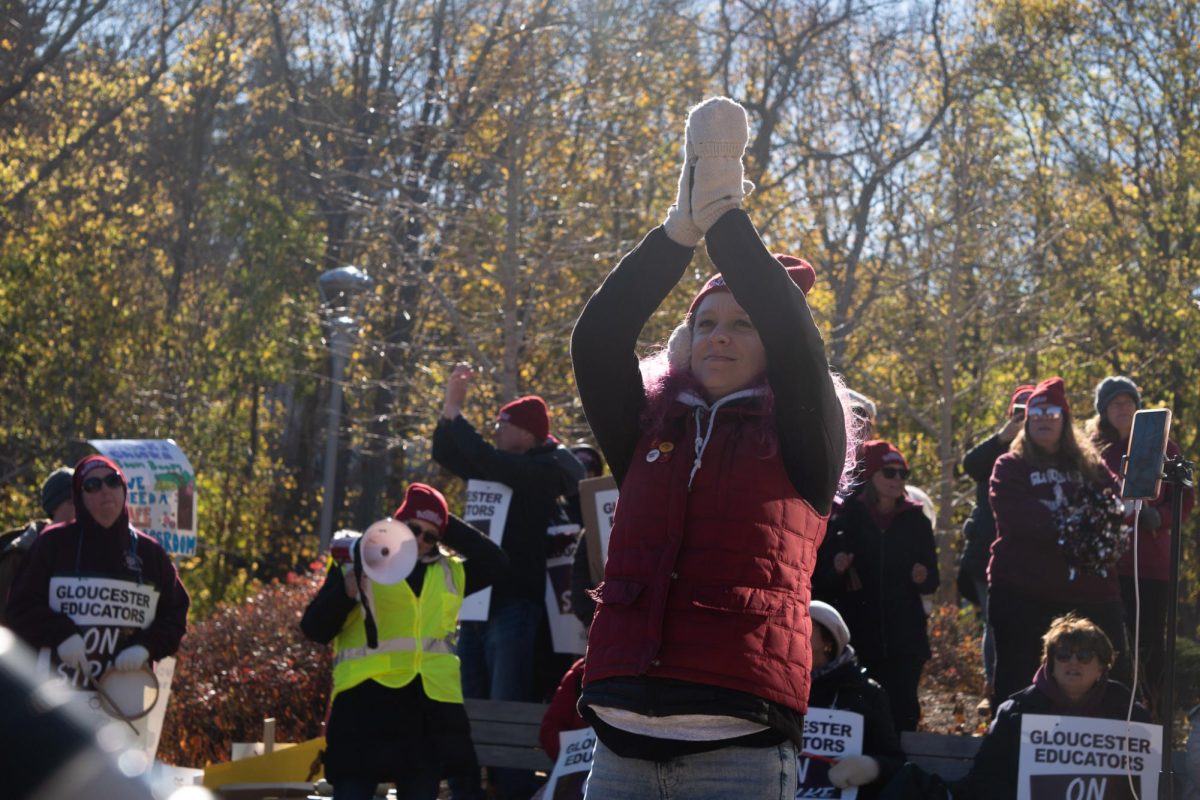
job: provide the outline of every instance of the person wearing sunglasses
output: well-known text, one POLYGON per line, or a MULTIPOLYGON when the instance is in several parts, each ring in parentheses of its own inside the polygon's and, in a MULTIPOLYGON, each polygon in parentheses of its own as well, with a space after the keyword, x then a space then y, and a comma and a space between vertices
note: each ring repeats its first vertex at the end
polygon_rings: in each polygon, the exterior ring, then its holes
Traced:
MULTIPOLYGON (((1143 506, 1138 519, 1136 571, 1132 546, 1122 557, 1117 566, 1128 631, 1132 637, 1135 621, 1138 625, 1141 685, 1151 708, 1155 709, 1162 690, 1173 511, 1175 484, 1163 482, 1159 497, 1143 506)), ((1130 378, 1123 376, 1108 376, 1097 385, 1094 394, 1095 416, 1086 422, 1085 429, 1109 469, 1119 476, 1128 446, 1135 413, 1142 403, 1138 387, 1130 378)), ((1189 487, 1182 497, 1182 522, 1186 522, 1194 504, 1195 494, 1189 487)), ((1182 452, 1177 442, 1168 438, 1166 453, 1168 458, 1179 456, 1182 452)))
POLYGON ((435 487, 413 482, 393 517, 405 523, 416 536, 419 559, 404 581, 388 585, 362 580, 371 595, 380 645, 372 651, 367 644, 365 619, 352 566, 330 563, 325 582, 302 616, 300 628, 311 641, 334 646, 333 692, 326 734, 327 748, 323 756, 326 777, 334 787, 334 800, 361 800, 374 797, 377 784, 395 782, 400 800, 434 800, 442 777, 479 775, 463 701, 460 662, 453 648, 458 611, 465 596, 492 585, 508 569, 508 555, 485 534, 449 512, 445 498, 435 487))
POLYGON ((72 482, 75 517, 72 521, 48 527, 34 543, 11 591, 7 621, 14 631, 34 647, 51 650, 51 672, 79 688, 87 688, 109 669, 134 670, 176 653, 186 631, 189 600, 172 560, 158 541, 130 525, 125 477, 117 463, 102 455, 85 456, 75 467, 72 482))
MULTIPOLYGON (((964 800, 1009 800, 1018 796, 1017 778, 1021 743, 1021 721, 1024 714, 1053 715, 1124 720, 1129 710, 1130 692, 1125 685, 1109 678, 1116 655, 1112 642, 1101 627, 1085 617, 1068 614, 1052 620, 1039 641, 1041 648, 1040 663, 1030 683, 999 706, 996 716, 975 757, 968 775, 951 785, 952 797, 964 800)), ((1134 704, 1132 721, 1150 722, 1149 714, 1143 706, 1134 704)))
POLYGON ((917 690, 923 665, 931 656, 922 595, 934 592, 940 583, 932 526, 921 505, 907 497, 905 482, 910 473, 906 459, 894 445, 884 440, 871 440, 863 444, 860 454, 861 480, 858 491, 836 505, 825 539, 820 548, 813 583, 814 597, 835 606, 847 623, 855 651, 870 675, 886 688, 897 731, 915 730, 921 716, 917 690))
MULTIPOLYGON (((1103 630, 1120 654, 1126 652, 1124 616, 1116 570, 1111 568, 1103 574, 1090 574, 1069 564, 1060 544, 1060 519, 1083 501, 1085 487, 1117 491, 1117 481, 1083 431, 1075 428, 1062 378, 1054 377, 1038 383, 1027 402, 1026 420, 1007 453, 997 458, 989 483, 989 500, 997 527, 989 565, 988 618, 995 635, 996 655, 993 708, 1027 684, 1038 665, 1041 648, 1040 634, 1053 619, 1073 611, 1092 620, 1103 630)), ((1128 660, 1120 655, 1114 667, 1118 679, 1128 678, 1128 660)))

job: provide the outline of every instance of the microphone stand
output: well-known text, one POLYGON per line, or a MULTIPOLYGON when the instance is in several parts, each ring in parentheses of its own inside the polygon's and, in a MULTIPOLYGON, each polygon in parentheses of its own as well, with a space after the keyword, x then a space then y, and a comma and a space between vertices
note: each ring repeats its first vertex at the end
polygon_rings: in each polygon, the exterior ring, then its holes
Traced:
POLYGON ((1174 775, 1172 761, 1174 745, 1175 697, 1175 667, 1179 566, 1181 555, 1181 524, 1184 492, 1193 489, 1193 463, 1180 457, 1167 459, 1163 467, 1163 481, 1173 484, 1171 538, 1171 552, 1167 601, 1166 635, 1161 706, 1164 723, 1163 747, 1159 786, 1159 800, 1174 800, 1174 775))

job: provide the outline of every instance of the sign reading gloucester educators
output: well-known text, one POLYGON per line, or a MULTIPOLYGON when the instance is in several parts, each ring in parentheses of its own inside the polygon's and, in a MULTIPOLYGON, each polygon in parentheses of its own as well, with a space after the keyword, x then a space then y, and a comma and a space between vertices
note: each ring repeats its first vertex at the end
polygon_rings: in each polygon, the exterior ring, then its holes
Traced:
POLYGON ((559 755, 545 788, 541 795, 542 800, 582 800, 586 781, 590 771, 596 740, 593 728, 579 729, 559 732, 560 746, 559 755))
POLYGON ((90 444, 102 455, 107 456, 120 465, 128 481, 127 495, 132 525, 158 541, 168 553, 175 557, 195 555, 197 539, 195 475, 188 459, 173 440, 90 440, 90 444))
POLYGON ((829 770, 839 759, 849 756, 862 754, 865 724, 863 716, 857 713, 832 709, 810 707, 804 717, 803 730, 803 750, 797 756, 798 798, 835 798, 841 800, 854 800, 857 796, 857 788, 839 789, 830 782, 828 776, 829 770))
MULTIPOLYGON (((512 489, 502 483, 472 479, 467 482, 466 493, 466 504, 461 518, 489 536, 498 546, 502 544, 505 525, 513 494, 512 489)), ((465 597, 458 616, 461 621, 486 621, 489 615, 491 591, 490 586, 465 597)))
POLYGON ((1018 800, 1123 800, 1137 798, 1157 798, 1162 749, 1162 728, 1157 725, 1126 721, 1062 716, 1025 714, 1022 718, 1018 789, 1018 800))

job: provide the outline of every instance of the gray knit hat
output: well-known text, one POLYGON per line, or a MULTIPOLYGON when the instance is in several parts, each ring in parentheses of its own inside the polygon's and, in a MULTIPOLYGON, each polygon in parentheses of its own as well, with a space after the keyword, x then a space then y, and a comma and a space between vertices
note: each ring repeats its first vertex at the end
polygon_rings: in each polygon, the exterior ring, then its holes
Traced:
POLYGON ((64 502, 71 499, 73 490, 72 483, 74 472, 72 468, 63 466, 57 469, 49 475, 41 487, 40 500, 43 508, 48 516, 53 516, 55 510, 64 502))
POLYGON ((1110 376, 1102 380, 1095 389, 1094 403, 1097 414, 1103 417, 1109 403, 1119 394, 1127 394, 1132 397, 1137 407, 1141 407, 1140 393, 1137 386, 1130 378, 1123 376, 1110 376))
POLYGON ((814 600, 810 602, 810 615, 813 622, 822 625, 832 635, 836 648, 835 657, 841 654, 845 649, 850 639, 850 631, 840 614, 834 607, 822 601, 814 600))

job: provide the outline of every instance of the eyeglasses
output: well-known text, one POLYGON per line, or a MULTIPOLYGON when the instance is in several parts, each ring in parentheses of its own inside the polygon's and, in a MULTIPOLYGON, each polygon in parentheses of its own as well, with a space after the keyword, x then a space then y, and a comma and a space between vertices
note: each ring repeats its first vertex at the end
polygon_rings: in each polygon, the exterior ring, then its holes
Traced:
POLYGON ((1049 420, 1054 420, 1061 419, 1063 415, 1063 409, 1058 406, 1050 405, 1048 406, 1036 406, 1028 408, 1026 412, 1027 416, 1032 419, 1043 417, 1049 420))
POLYGON ((879 470, 886 479, 893 479, 898 477, 902 479, 906 479, 910 473, 908 469, 895 467, 883 467, 879 470))
POLYGON ((96 477, 85 478, 81 485, 84 492, 91 494, 99 491, 102 485, 111 488, 124 487, 124 482, 120 475, 114 472, 102 478, 96 477))
POLYGON ((437 544, 440 538, 437 534, 429 531, 414 528, 413 531, 415 537, 427 544, 437 544))
POLYGON ((1065 648, 1054 650, 1054 659, 1059 662, 1066 663, 1070 661, 1073 657, 1081 664, 1089 664, 1096 658, 1096 654, 1094 650, 1085 648, 1074 649, 1065 648))

